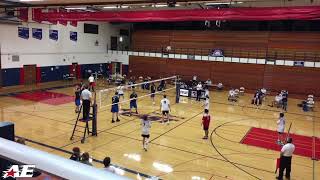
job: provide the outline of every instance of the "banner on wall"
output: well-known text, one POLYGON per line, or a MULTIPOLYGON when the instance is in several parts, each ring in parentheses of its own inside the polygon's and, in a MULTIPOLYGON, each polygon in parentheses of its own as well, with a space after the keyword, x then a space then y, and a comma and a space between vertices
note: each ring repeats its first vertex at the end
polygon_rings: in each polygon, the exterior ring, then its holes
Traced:
POLYGON ((223 57, 224 55, 223 50, 221 49, 213 49, 210 55, 212 57, 223 57))
POLYGON ((75 41, 77 41, 77 32, 70 31, 70 40, 75 41))
POLYGON ((50 29, 49 32, 49 39, 51 39, 57 41, 58 39, 58 30, 54 30, 50 29))
POLYGON ((25 27, 18 27, 18 36, 21 38, 25 39, 29 39, 29 28, 25 27))
POLYGON ((299 66, 303 67, 304 65, 304 61, 294 61, 294 66, 299 66))
POLYGON ((32 37, 36 39, 41 40, 42 38, 42 29, 38 28, 32 28, 32 37))

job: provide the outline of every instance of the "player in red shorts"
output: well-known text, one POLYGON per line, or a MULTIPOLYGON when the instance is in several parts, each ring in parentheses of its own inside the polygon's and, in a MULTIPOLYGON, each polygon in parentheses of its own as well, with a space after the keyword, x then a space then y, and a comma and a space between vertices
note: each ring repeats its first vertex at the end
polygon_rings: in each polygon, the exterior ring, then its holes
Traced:
POLYGON ((208 139, 208 132, 211 118, 209 114, 209 110, 207 108, 206 110, 205 108, 204 113, 202 120, 202 123, 201 123, 203 127, 203 129, 205 132, 205 137, 204 135, 203 139, 208 139))

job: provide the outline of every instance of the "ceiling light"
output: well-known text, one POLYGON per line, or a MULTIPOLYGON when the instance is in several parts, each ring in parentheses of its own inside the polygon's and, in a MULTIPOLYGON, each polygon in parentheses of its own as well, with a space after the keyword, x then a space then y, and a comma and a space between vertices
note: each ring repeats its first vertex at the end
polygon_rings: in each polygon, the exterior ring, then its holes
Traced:
POLYGON ((221 3, 217 2, 213 2, 205 3, 205 5, 223 5, 236 4, 240 4, 244 3, 240 1, 237 1, 233 2, 219 2, 221 3))
POLYGON ((44 1, 42 0, 20 0, 20 2, 26 2, 39 1, 44 1))
POLYGON ((165 4, 156 4, 151 6, 155 7, 167 7, 167 5, 165 4))
POLYGON ((129 6, 127 5, 121 5, 121 8, 129 8, 129 6))
POLYGON ((118 7, 116 6, 106 6, 102 8, 106 9, 116 9, 118 7))
POLYGON ((65 7, 65 9, 70 10, 85 10, 88 8, 84 7, 65 7))

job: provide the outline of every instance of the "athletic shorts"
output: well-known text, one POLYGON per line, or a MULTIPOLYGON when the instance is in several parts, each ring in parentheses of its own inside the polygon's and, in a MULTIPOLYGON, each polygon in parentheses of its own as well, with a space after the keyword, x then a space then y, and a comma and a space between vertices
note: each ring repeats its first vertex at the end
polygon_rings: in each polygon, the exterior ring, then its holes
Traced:
POLYGON ((130 109, 135 108, 136 110, 137 106, 137 103, 135 102, 130 102, 130 109))
POLYGON ((119 112, 119 108, 118 105, 112 105, 111 110, 112 113, 116 113, 119 112))
POLYGON ((80 106, 80 103, 81 105, 80 99, 75 99, 75 104, 76 106, 80 106))
POLYGON ((165 115, 169 114, 169 111, 162 111, 162 114, 165 115))
POLYGON ((95 82, 90 82, 89 85, 94 87, 96 85, 95 82))
POLYGON ((278 130, 278 134, 283 134, 285 132, 279 132, 278 130))
POLYGON ((203 126, 203 130, 208 130, 209 128, 209 126, 203 126))
POLYGON ((141 136, 147 138, 149 138, 151 136, 149 135, 142 134, 141 136))
POLYGON ((152 98, 156 96, 155 95, 153 92, 151 95, 152 98))

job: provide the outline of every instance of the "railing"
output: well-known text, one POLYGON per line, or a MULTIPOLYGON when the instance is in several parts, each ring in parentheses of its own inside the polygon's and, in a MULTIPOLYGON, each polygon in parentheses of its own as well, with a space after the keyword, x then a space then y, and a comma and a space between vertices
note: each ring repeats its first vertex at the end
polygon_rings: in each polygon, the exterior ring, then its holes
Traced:
MULTIPOLYGON (((277 60, 305 61, 320 62, 320 52, 312 51, 290 50, 282 50, 263 48, 235 48, 231 47, 229 48, 215 48, 222 50, 225 57, 248 58, 256 59, 277 60)), ((214 48, 211 49, 207 48, 173 48, 169 51, 166 50, 166 47, 136 47, 131 51, 142 52, 158 53, 167 54, 182 54, 194 56, 209 56, 212 52, 214 48)))
POLYGON ((53 175, 59 177, 63 179, 69 179, 86 180, 91 179, 102 180, 109 179, 128 180, 129 178, 111 173, 104 170, 100 169, 77 162, 55 155, 42 151, 4 139, 0 137, 0 157, 4 158, 10 161, 16 162, 20 164, 24 164, 35 165, 35 168, 39 170, 53 175))

